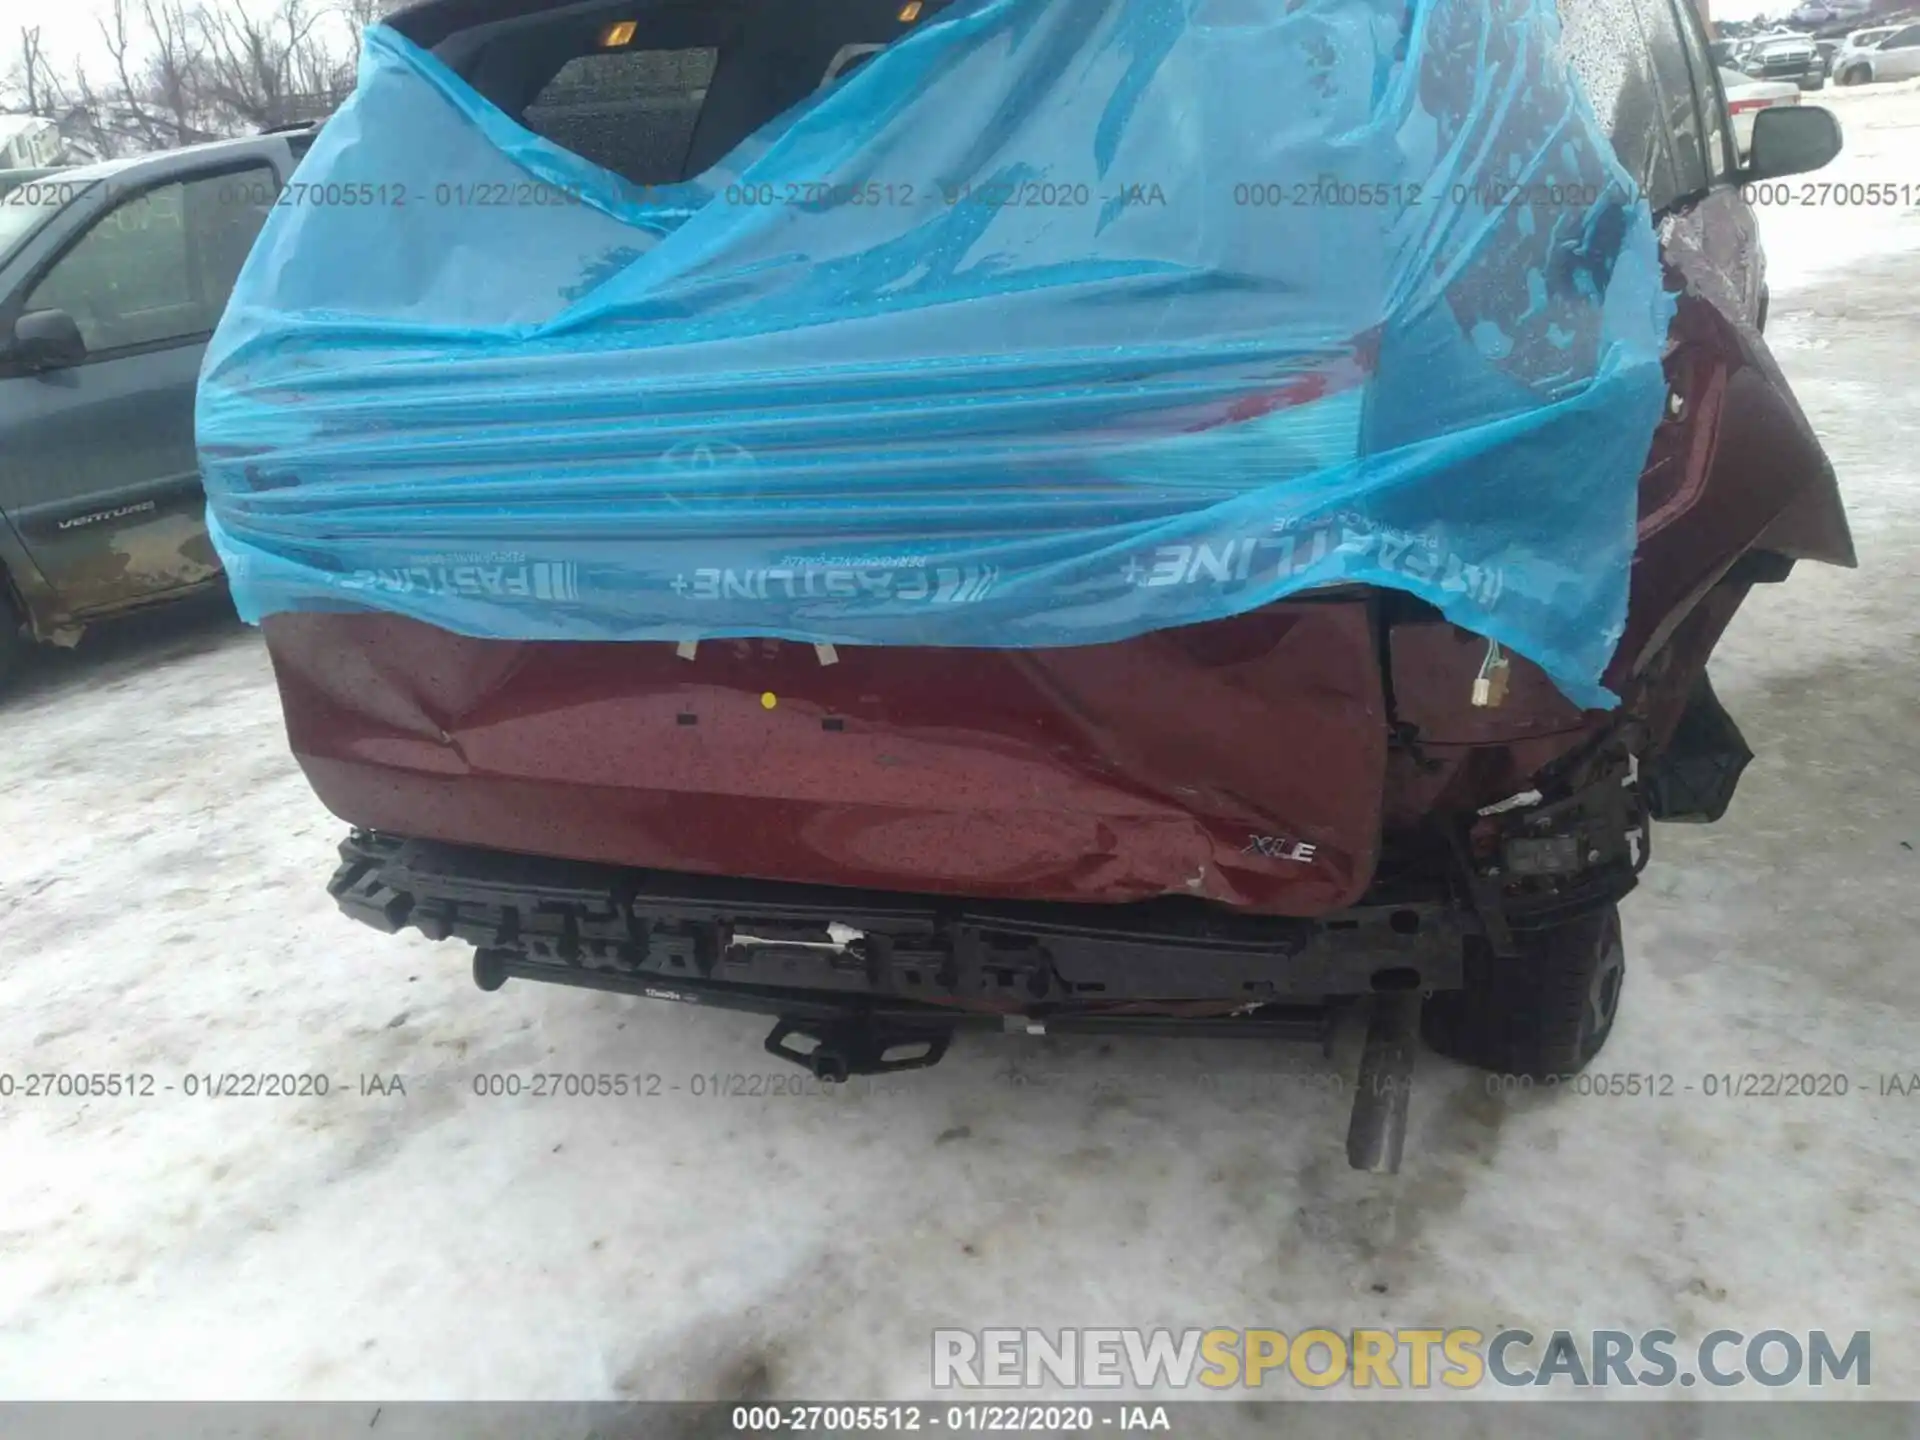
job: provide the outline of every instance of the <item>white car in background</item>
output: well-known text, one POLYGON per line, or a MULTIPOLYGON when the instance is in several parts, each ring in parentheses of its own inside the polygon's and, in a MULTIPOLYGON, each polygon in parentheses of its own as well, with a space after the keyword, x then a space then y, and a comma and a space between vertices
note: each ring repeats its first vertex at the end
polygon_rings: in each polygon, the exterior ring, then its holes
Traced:
POLYGON ((1798 105, 1801 100, 1801 87, 1794 82, 1762 80, 1728 69, 1718 71, 1733 124, 1738 161, 1743 166, 1747 164, 1756 116, 1762 110, 1777 105, 1798 105))
POLYGON ((1856 32, 1848 36, 1846 44, 1834 58, 1832 70, 1836 83, 1845 85, 1905 79, 1920 75, 1920 25, 1907 25, 1889 30, 1877 29, 1856 32))
POLYGON ((1903 27, 1896 25, 1882 25, 1848 33, 1832 57, 1829 66, 1829 74, 1838 84, 1863 83, 1871 74, 1870 64, 1864 75, 1850 68, 1863 59, 1864 55, 1903 27))

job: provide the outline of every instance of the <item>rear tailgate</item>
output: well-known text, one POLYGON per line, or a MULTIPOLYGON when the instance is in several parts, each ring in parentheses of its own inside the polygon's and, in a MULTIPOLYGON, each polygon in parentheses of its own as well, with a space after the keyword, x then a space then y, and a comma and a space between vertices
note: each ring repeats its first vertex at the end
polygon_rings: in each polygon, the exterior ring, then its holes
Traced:
POLYGON ((703 641, 689 659, 667 644, 523 643, 465 638, 399 616, 287 614, 265 620, 293 748, 318 795, 343 820, 367 828, 501 849, 683 872, 1011 899, 1114 902, 1185 893, 1277 915, 1316 915, 1354 903, 1372 878, 1380 825, 1387 732, 1371 605, 1365 598, 1290 602, 1236 618, 1100 646, 1033 650, 816 648, 768 639, 703 641))

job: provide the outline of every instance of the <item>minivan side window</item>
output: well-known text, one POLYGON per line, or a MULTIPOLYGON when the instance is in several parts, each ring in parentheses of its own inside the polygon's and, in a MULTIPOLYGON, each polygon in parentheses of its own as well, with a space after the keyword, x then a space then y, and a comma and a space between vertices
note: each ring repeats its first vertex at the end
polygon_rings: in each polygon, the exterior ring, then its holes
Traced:
POLYGON ((72 316, 91 355, 202 338, 215 327, 245 257, 274 200, 279 185, 270 167, 262 165, 158 185, 121 200, 97 219, 36 284, 25 300, 24 311, 59 309, 72 316))

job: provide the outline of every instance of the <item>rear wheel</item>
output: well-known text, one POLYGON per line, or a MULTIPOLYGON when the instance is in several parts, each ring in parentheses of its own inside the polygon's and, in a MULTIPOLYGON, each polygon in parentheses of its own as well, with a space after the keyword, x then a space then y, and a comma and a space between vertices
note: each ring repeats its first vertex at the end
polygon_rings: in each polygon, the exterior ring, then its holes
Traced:
POLYGON ((1464 990, 1436 993, 1422 1009, 1422 1037, 1439 1054, 1489 1071, 1540 1078, 1577 1072, 1590 1062, 1606 1042, 1617 1012, 1625 974, 1625 955, 1617 906, 1610 906, 1561 925, 1516 935, 1519 954, 1501 958, 1477 943, 1466 957, 1464 990))

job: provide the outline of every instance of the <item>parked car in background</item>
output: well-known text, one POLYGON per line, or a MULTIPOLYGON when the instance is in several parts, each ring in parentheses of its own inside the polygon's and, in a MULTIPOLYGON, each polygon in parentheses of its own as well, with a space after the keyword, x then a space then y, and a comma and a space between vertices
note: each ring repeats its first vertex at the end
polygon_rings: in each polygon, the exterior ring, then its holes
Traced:
POLYGON ((256 234, 312 134, 295 132, 232 140, 52 172, 22 181, 0 195, 0 556, 0 678, 32 640, 71 644, 86 625, 134 608, 178 598, 221 583, 221 568, 207 535, 193 424, 194 395, 201 355, 256 234))
POLYGON ((1872 0, 1814 0, 1814 3, 1801 4, 1788 15, 1790 24, 1810 28, 1869 17, 1873 9, 1872 0))
POLYGON ((1855 42, 1879 32, 1872 31, 1858 32, 1847 40, 1849 48, 1836 58, 1836 80, 1844 85, 1901 80, 1920 76, 1920 24, 1911 24, 1881 35, 1876 41, 1855 46, 1855 42))
POLYGON ((1829 73, 1838 85, 1866 83, 1872 78, 1871 65, 1863 62, 1864 55, 1877 47, 1879 43, 1902 29, 1897 24, 1857 30, 1844 37, 1832 60, 1829 73))
POLYGON ((1759 39, 1741 68, 1756 79, 1792 81, 1805 89, 1821 89, 1825 83, 1825 71, 1819 52, 1812 39, 1806 35, 1765 36, 1759 39))
POLYGON ((1739 163, 1744 167, 1748 162, 1756 118, 1761 111, 1779 105, 1798 105, 1803 93, 1798 85, 1787 81, 1760 80, 1729 70, 1721 70, 1719 75, 1728 105, 1739 163))

